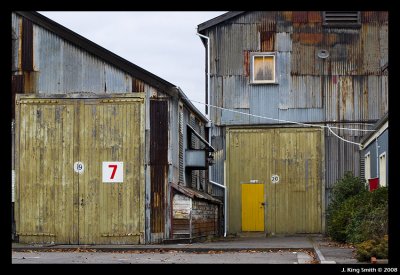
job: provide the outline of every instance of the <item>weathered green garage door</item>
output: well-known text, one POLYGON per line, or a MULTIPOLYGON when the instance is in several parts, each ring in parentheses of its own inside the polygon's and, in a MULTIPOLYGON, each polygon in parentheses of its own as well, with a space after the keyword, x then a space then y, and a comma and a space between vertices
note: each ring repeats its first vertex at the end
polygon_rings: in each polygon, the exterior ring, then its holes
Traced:
POLYGON ((95 244, 136 243, 143 242, 144 220, 144 106, 143 97, 118 95, 101 98, 74 99, 36 98, 32 96, 21 96, 17 97, 16 184, 17 189, 16 212, 17 233, 20 237, 20 242, 37 243, 49 242, 73 244, 95 244))
MULTIPOLYGON (((265 195, 264 204, 260 203, 259 207, 264 209, 265 232, 279 234, 302 233, 319 233, 323 231, 322 224, 323 203, 322 188, 322 169, 323 165, 322 144, 322 133, 320 129, 294 128, 269 128, 265 129, 228 129, 227 170, 229 233, 242 232, 242 214, 250 211, 242 211, 242 197, 241 184, 264 184, 265 195)), ((252 217, 245 217, 247 221, 252 217)))

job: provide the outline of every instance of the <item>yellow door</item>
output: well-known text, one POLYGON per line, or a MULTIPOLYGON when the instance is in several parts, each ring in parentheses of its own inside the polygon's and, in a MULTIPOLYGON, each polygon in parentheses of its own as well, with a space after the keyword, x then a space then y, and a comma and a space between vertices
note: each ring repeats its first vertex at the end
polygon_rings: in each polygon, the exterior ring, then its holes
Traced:
POLYGON ((241 184, 242 198, 242 231, 264 231, 264 184, 241 184))

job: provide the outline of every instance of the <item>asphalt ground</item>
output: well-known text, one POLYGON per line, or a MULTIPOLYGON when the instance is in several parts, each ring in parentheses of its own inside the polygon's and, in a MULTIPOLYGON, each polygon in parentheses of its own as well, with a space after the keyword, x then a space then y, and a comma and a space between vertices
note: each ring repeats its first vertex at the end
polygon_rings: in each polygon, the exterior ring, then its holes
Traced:
POLYGON ((161 244, 139 245, 76 245, 30 244, 12 243, 12 263, 280 263, 291 264, 295 263, 350 264, 358 263, 354 256, 354 248, 334 245, 321 236, 304 235, 306 236, 282 236, 266 237, 262 236, 252 237, 234 237, 222 238, 212 241, 184 244, 161 244))

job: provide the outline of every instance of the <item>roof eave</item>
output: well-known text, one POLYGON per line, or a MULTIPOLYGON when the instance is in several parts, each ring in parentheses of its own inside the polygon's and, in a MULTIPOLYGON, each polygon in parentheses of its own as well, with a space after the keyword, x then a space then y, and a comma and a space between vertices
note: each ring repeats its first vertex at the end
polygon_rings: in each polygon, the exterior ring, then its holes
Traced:
POLYGON ((198 117, 199 118, 205 123, 209 122, 209 121, 206 116, 197 109, 186 95, 181 89, 180 87, 176 86, 176 90, 178 91, 179 97, 189 109, 195 113, 198 117))
POLYGON ((228 12, 221 15, 212 19, 202 23, 198 25, 198 32, 200 33, 207 29, 223 22, 237 16, 242 14, 246 12, 244 11, 235 11, 231 12, 228 12))
MULTIPOLYGON (((388 112, 386 112, 383 117, 376 122, 373 128, 373 129, 378 131, 388 120, 388 112)), ((376 133, 376 131, 369 133, 363 137, 362 138, 360 141, 361 144, 365 143, 368 139, 376 133)))

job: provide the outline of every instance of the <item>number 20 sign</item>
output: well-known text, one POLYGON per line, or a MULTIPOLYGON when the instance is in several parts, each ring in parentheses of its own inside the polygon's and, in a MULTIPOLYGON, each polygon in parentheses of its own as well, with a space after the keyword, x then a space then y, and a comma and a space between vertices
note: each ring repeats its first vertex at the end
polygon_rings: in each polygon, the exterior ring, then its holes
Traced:
POLYGON ((122 183, 123 181, 123 162, 103 162, 102 165, 102 178, 104 183, 122 183))

